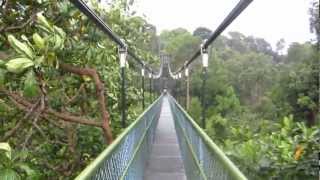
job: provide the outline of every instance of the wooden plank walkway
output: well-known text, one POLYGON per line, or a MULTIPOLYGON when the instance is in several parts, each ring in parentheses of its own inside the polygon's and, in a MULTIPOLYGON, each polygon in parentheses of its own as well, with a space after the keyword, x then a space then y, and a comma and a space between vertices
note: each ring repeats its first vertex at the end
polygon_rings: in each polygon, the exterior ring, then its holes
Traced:
POLYGON ((144 177, 145 180, 186 180, 186 178, 180 151, 173 120, 172 114, 169 103, 167 97, 164 97, 159 121, 157 127, 155 136, 155 142, 153 145, 151 154, 149 160, 148 160, 144 177))

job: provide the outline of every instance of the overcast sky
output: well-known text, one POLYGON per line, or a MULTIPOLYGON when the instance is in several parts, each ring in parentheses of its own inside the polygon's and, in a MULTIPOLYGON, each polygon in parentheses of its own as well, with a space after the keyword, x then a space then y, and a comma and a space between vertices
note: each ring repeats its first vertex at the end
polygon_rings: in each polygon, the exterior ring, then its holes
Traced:
MULTIPOLYGON (((308 41, 314 37, 309 30, 309 20, 308 9, 312 0, 254 0, 244 12, 227 28, 225 32, 234 31, 238 31, 246 35, 252 35, 256 37, 261 37, 267 40, 274 47, 276 42, 281 38, 285 39, 287 45, 293 42, 303 42, 308 41)), ((172 29, 180 27, 187 28, 191 33, 196 27, 203 26, 213 30, 219 25, 226 16, 239 1, 240 0, 135 0, 136 5, 135 9, 146 15, 148 20, 157 27, 158 33, 165 29, 172 29)))

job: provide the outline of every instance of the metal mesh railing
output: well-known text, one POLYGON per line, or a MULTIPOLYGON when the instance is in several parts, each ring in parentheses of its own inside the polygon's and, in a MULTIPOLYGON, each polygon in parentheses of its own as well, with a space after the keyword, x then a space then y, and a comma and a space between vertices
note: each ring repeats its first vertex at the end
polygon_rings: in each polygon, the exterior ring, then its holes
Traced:
POLYGON ((219 148, 194 121, 175 100, 174 98, 169 95, 168 97, 174 118, 175 126, 177 133, 179 144, 187 178, 191 180, 197 179, 198 180, 221 180, 240 179, 242 180, 246 178, 239 170, 226 156, 219 148))
POLYGON ((121 180, 119 179, 128 180, 137 180, 143 179, 144 171, 147 159, 148 159, 150 154, 152 145, 154 141, 155 130, 160 113, 163 96, 160 96, 142 115, 127 128, 126 128, 122 134, 118 136, 116 140, 111 144, 83 171, 78 175, 77 180, 91 179, 100 180, 121 180))

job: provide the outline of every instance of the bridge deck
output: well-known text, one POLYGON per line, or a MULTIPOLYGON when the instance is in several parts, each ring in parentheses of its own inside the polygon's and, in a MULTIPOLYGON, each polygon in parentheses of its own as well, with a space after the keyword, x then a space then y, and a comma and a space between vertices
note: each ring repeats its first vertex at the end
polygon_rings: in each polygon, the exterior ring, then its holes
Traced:
POLYGON ((164 97, 159 122, 156 131, 155 143, 153 145, 152 152, 148 161, 147 166, 144 177, 145 180, 185 180, 186 178, 180 151, 173 120, 172 114, 168 100, 166 97, 164 97))

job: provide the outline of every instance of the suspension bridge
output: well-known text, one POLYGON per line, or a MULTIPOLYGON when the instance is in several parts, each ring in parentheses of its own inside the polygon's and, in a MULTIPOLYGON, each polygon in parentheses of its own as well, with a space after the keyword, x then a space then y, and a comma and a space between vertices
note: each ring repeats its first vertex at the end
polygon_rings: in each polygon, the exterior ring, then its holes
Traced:
POLYGON ((158 71, 153 70, 150 66, 138 57, 127 45, 125 41, 112 31, 102 19, 81 0, 70 0, 75 6, 91 20, 112 40, 119 46, 119 54, 121 73, 121 120, 124 131, 94 160, 75 178, 79 180, 89 179, 108 180, 180 180, 212 180, 247 179, 239 169, 212 140, 203 129, 205 126, 205 96, 206 78, 208 63, 208 53, 207 49, 216 39, 246 8, 253 0, 240 0, 239 2, 207 40, 203 42, 193 56, 174 72, 171 69, 168 61, 162 60, 161 65, 158 71), (170 95, 171 89, 161 88, 164 89, 160 95, 150 106, 145 109, 144 80, 147 72, 150 80, 150 94, 152 89, 151 85, 153 81, 158 80, 167 74, 170 79, 178 81, 182 80, 182 76, 189 77, 189 67, 192 62, 198 59, 198 56, 202 58, 203 77, 202 86, 202 95, 201 100, 202 106, 201 127, 192 119, 176 99, 179 99, 170 95), (142 87, 142 106, 145 110, 134 122, 127 126, 126 121, 125 67, 127 55, 131 56, 134 61, 141 67, 142 87))

